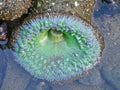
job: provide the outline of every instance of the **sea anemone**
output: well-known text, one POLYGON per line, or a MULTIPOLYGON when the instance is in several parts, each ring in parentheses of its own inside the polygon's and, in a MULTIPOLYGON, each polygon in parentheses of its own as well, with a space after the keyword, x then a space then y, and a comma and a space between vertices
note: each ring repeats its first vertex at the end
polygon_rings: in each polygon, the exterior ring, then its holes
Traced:
POLYGON ((24 12, 25 13, 26 13, 28 8, 32 5, 31 2, 31 0, 2 0, 4 1, 0 2, 0 19, 5 20, 13 20, 17 18, 22 16, 24 12))
POLYGON ((99 32, 92 27, 92 26, 88 24, 84 21, 77 17, 70 15, 54 13, 49 13, 51 14, 38 15, 33 18, 28 19, 27 21, 16 30, 12 33, 12 37, 10 41, 11 43, 12 48, 12 52, 15 58, 15 61, 19 63, 24 69, 32 75, 37 78, 44 79, 51 82, 58 81, 63 81, 76 78, 85 72, 86 72, 95 66, 95 65, 98 61, 103 49, 103 42, 99 32))

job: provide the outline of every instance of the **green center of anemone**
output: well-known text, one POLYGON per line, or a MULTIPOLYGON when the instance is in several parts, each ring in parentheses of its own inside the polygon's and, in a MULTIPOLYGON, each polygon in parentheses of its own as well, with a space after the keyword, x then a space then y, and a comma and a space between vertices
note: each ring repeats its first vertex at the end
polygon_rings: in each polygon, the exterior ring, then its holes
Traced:
POLYGON ((97 57, 99 57, 101 50, 100 44, 96 38, 93 31, 94 31, 92 27, 81 21, 76 21, 74 18, 65 16, 61 16, 57 17, 58 16, 54 16, 52 17, 44 17, 44 19, 37 18, 32 21, 31 19, 28 24, 24 25, 20 28, 20 33, 16 39, 16 41, 14 45, 15 52, 14 53, 17 62, 22 66, 31 74, 35 77, 42 79, 44 79, 50 81, 57 81, 69 79, 72 77, 75 77, 82 74, 85 71, 87 71, 92 68, 95 64, 97 60, 97 57))
MULTIPOLYGON (((73 52, 73 49, 78 50, 79 50, 79 45, 77 41, 70 33, 71 32, 62 32, 50 29, 51 30, 46 30, 38 35, 36 41, 34 41, 36 46, 36 49, 40 48, 39 49, 38 53, 40 53, 40 55, 41 55, 47 58, 47 59, 51 59, 49 58, 53 59, 51 61, 55 60, 64 59, 69 59, 70 55, 72 55, 71 52, 73 52)), ((29 43, 30 43, 30 41, 26 42, 29 43)), ((75 51, 74 53, 76 53, 75 51)))
POLYGON ((63 33, 59 31, 54 30, 50 29, 52 30, 47 30, 40 34, 39 35, 38 39, 41 39, 39 41, 40 45, 44 45, 48 40, 48 39, 55 44, 56 42, 56 44, 62 41, 63 39, 63 33))
MULTIPOLYGON (((60 77, 66 78, 66 75, 64 74, 70 74, 71 76, 75 76, 79 70, 80 73, 83 73, 81 72, 85 67, 86 69, 90 67, 94 61, 95 55, 94 53, 91 53, 91 48, 89 44, 90 43, 85 42, 85 38, 78 34, 73 33, 69 31, 67 32, 63 32, 57 31, 53 29, 47 29, 49 30, 45 30, 36 35, 37 34, 33 34, 31 37, 27 38, 24 42, 24 48, 27 47, 28 49, 29 50, 25 49, 24 50, 19 48, 18 54, 19 52, 19 58, 22 60, 24 56, 24 61, 23 59, 24 64, 29 65, 26 67, 29 71, 29 69, 33 69, 34 72, 37 77, 40 75, 44 75, 44 78, 48 80, 51 80, 56 78, 58 80, 62 78, 57 78, 57 76, 60 77), (49 73, 49 76, 47 76, 47 73, 49 73), (89 58, 89 54, 91 54, 91 55, 89 58), (57 69, 57 73, 56 71, 55 69, 57 69), (47 65, 44 67, 42 66, 47 65), (86 59, 90 58, 89 59, 89 60, 86 59), (66 71, 63 71, 64 70, 66 71), (50 78, 52 79, 49 79, 50 78)), ((99 46, 95 46, 97 51, 98 49, 99 51, 99 46)), ((21 40, 23 40, 22 38, 21 40)))

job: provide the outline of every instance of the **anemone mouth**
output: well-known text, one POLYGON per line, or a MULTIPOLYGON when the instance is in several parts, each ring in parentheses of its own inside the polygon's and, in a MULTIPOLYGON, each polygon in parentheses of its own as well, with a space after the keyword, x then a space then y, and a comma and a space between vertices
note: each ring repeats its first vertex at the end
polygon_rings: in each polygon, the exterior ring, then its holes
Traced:
POLYGON ((73 78, 74 78, 80 75, 84 72, 88 72, 91 68, 93 68, 98 61, 98 57, 100 57, 100 55, 103 49, 102 44, 104 44, 101 38, 100 39, 100 34, 90 25, 78 18, 68 15, 49 14, 49 16, 47 15, 41 16, 37 16, 27 21, 16 30, 13 34, 13 36, 11 40, 14 47, 13 55, 15 56, 15 60, 32 75, 37 78, 44 79, 52 82, 54 81, 58 81, 67 80, 73 78))
POLYGON ((64 36, 62 32, 52 29, 49 29, 41 33, 40 34, 38 38, 39 39, 39 43, 41 46, 47 44, 48 46, 50 41, 51 42, 55 44, 57 44, 63 41, 64 36))

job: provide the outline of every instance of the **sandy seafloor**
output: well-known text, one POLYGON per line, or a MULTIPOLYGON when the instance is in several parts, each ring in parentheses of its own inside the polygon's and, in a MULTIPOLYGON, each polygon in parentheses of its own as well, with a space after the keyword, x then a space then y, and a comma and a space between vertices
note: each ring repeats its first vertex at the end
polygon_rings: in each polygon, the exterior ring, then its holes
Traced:
POLYGON ((22 68, 14 61, 13 61, 8 49, 0 49, 0 90, 120 90, 120 3, 116 3, 112 4, 101 3, 100 0, 97 0, 97 3, 95 4, 94 15, 93 13, 92 23, 95 27, 96 26, 101 33, 104 39, 105 43, 105 47, 103 55, 101 61, 91 71, 86 75, 82 77, 77 80, 67 84, 61 85, 53 85, 47 82, 46 83, 45 85, 42 85, 43 80, 39 80, 35 79, 28 73, 22 68))

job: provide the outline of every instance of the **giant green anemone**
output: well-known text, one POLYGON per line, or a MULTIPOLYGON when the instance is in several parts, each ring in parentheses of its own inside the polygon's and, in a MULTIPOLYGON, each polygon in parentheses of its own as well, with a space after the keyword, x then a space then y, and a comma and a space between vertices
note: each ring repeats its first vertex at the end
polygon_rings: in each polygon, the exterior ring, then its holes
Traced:
POLYGON ((55 81, 61 81, 75 78, 86 72, 95 66, 95 65, 98 61, 98 59, 101 55, 102 50, 103 48, 102 46, 103 42, 98 31, 94 29, 91 25, 88 24, 84 21, 77 17, 69 15, 55 14, 51 14, 47 15, 39 15, 35 17, 28 20, 15 31, 14 32, 11 40, 13 47, 13 54, 15 58, 15 61, 19 63, 24 69, 32 75, 37 78, 44 79, 52 82, 55 81))

